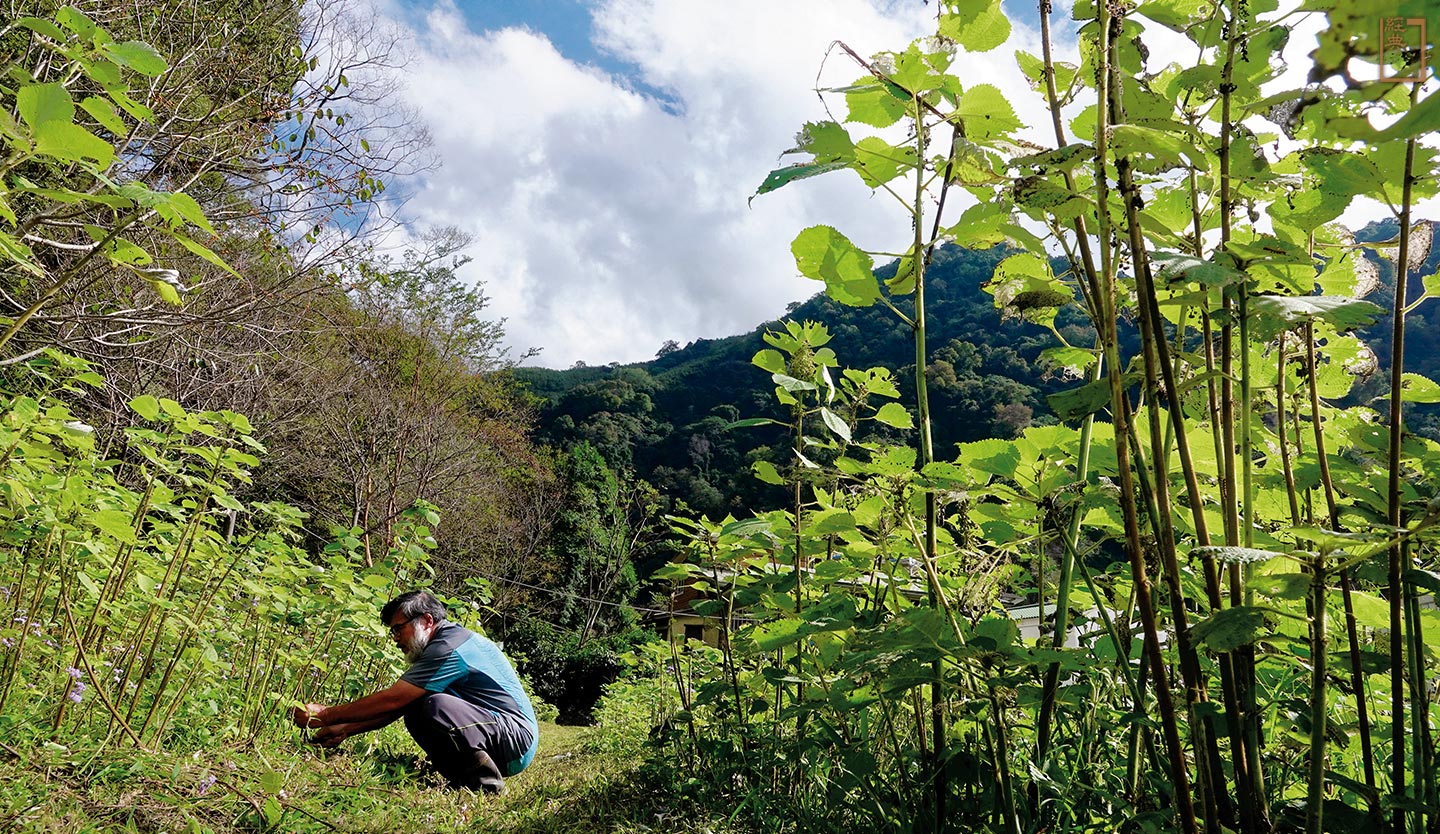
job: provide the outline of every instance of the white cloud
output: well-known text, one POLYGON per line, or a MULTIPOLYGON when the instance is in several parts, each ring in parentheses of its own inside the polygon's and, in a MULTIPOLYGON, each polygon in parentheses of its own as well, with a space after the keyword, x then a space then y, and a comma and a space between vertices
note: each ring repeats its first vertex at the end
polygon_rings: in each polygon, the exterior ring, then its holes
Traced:
POLYGON ((827 49, 841 39, 862 55, 899 47, 932 29, 934 7, 912 2, 877 5, 866 0, 742 1, 720 4, 611 0, 594 6, 594 33, 601 48, 633 65, 642 85, 666 92, 669 103, 638 93, 628 81, 567 60, 541 35, 524 29, 472 32, 454 6, 443 2, 413 21, 416 54, 408 74, 409 100, 429 127, 444 168, 413 188, 405 219, 414 226, 455 225, 475 236, 468 276, 483 282, 516 350, 542 346, 541 365, 647 360, 667 338, 682 342, 743 332, 820 288, 795 274, 788 243, 802 228, 817 223, 835 224, 863 246, 891 250, 904 247, 909 221, 887 195, 874 195, 852 174, 842 172, 746 202, 804 122, 828 118, 813 89, 823 60, 826 84, 846 84, 863 74, 845 55, 827 49))
MULTIPOLYGON (((599 48, 633 66, 637 82, 568 60, 542 34, 519 28, 474 32, 451 0, 442 0, 418 17, 411 6, 390 9, 413 30, 414 57, 407 77, 408 100, 428 127, 444 167, 413 185, 404 218, 412 228, 453 224, 475 236, 466 276, 484 283, 495 315, 507 318, 508 341, 515 351, 543 347, 538 363, 553 367, 649 359, 665 340, 685 341, 742 333, 820 288, 796 274, 788 244, 801 229, 818 222, 836 226, 867 249, 902 250, 909 233, 909 218, 885 193, 872 193, 850 172, 831 174, 746 202, 804 122, 829 118, 813 88, 850 83, 864 73, 831 44, 840 39, 862 55, 902 47, 933 30, 934 5, 907 0, 733 0, 724 4, 644 0, 594 0, 593 35, 599 48), (639 91, 663 90, 665 101, 639 91)), ((960 55, 955 72, 967 86, 988 82, 1004 89, 1036 142, 1053 144, 1048 118, 1011 58, 1016 48, 1039 54, 1039 34, 1016 22, 1009 44, 984 55, 960 55)), ((1061 59, 1075 61, 1073 23, 1058 13, 1054 19, 1061 59)), ((1179 35, 1151 46, 1152 54, 1187 55, 1179 35)), ((843 118, 844 103, 832 95, 833 116, 843 118)))

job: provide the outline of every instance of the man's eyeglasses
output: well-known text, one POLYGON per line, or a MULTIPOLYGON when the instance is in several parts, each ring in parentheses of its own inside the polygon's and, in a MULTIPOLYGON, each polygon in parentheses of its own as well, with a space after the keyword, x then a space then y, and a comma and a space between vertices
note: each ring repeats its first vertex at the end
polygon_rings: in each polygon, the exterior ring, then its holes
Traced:
POLYGON ((414 620, 424 615, 417 615, 401 622, 389 626, 390 633, 394 636, 398 636, 405 627, 414 620))

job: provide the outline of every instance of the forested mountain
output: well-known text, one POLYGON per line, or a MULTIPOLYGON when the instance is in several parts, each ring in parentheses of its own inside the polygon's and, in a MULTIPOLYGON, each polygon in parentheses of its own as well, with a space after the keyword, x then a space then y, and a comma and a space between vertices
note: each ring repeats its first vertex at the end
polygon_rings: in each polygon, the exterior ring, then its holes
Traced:
MULTIPOLYGON (((631 470, 671 498, 712 516, 780 505, 784 496, 750 474, 750 464, 756 460, 785 461, 790 455, 786 441, 773 427, 726 429, 727 424, 748 417, 781 417, 767 373, 750 362, 766 346, 763 335, 782 326, 774 319, 743 335, 663 347, 653 361, 625 365, 577 366, 564 370, 520 367, 514 374, 541 398, 538 438, 563 448, 584 441, 595 447, 612 467, 631 470)), ((929 360, 927 377, 933 412, 936 449, 941 455, 953 453, 954 444, 992 437, 1013 437, 1028 426, 1055 421, 1045 396, 1077 385, 1074 375, 1044 362, 1041 351, 1061 344, 1054 333, 1041 326, 1002 316, 986 287, 997 264, 1013 251, 1002 247, 976 251, 949 245, 938 250, 927 277, 929 360)), ((822 322, 834 338, 830 344, 843 368, 886 367, 896 372, 904 404, 913 410, 914 347, 909 329, 884 307, 848 308, 819 293, 785 313, 785 320, 822 322)), ((1388 313, 1360 334, 1374 352, 1376 369, 1388 368, 1393 268, 1372 252, 1366 256, 1378 267, 1370 298, 1388 313)), ((1428 374, 1440 367, 1440 331, 1412 313, 1407 367, 1428 374)), ((1094 335, 1074 304, 1062 310, 1055 328, 1072 347, 1090 347, 1094 335)), ((1385 386, 1384 373, 1364 375, 1347 400, 1364 403, 1385 386)), ((1374 223, 1356 234, 1359 241, 1384 242, 1396 236, 1396 223, 1374 223)), ((1437 419, 1424 406, 1410 415, 1411 430, 1434 433, 1437 419)), ((913 302, 905 295, 889 299, 907 315, 913 302)), ((883 278, 893 274, 893 263, 878 271, 883 278)), ((1411 301, 1424 289, 1411 287, 1411 301)), ((1440 252, 1430 252, 1431 268, 1440 252)))

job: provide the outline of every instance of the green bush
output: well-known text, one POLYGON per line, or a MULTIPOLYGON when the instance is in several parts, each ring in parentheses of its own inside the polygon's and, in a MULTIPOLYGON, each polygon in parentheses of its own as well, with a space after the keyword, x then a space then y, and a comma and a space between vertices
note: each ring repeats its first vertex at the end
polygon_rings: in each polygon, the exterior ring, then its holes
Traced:
MULTIPOLYGON (((593 713, 594 725, 586 731, 583 744, 586 752, 631 757, 638 755, 657 730, 667 727, 681 705, 672 676, 660 665, 649 659, 659 655, 642 648, 624 658, 630 668, 626 675, 607 686, 593 713)), ((656 641, 651 645, 663 649, 663 645, 656 641)))
POLYGON ((588 724, 606 686, 617 680, 625 668, 620 656, 653 637, 638 629, 601 638, 593 638, 581 643, 578 635, 535 620, 526 620, 514 626, 506 636, 506 649, 539 698, 557 707, 557 723, 588 724))

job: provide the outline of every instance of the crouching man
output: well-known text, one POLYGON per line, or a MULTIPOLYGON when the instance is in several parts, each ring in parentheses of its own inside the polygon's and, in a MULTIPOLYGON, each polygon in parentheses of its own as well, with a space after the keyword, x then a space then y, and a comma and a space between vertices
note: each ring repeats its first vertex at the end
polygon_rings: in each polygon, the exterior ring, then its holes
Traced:
POLYGON ((327 707, 316 703, 293 709, 292 718, 298 727, 318 729, 311 742, 333 748, 351 735, 377 729, 403 717, 408 731, 451 787, 496 793, 503 789, 503 778, 519 773, 532 762, 538 743, 538 725, 534 710, 507 658, 495 643, 447 620, 447 610, 432 594, 422 591, 410 591, 385 604, 380 616, 410 664, 400 680, 390 687, 343 705, 327 707))

